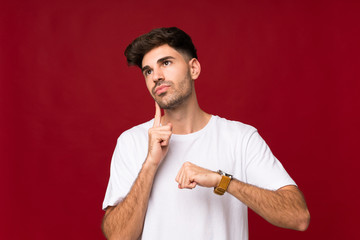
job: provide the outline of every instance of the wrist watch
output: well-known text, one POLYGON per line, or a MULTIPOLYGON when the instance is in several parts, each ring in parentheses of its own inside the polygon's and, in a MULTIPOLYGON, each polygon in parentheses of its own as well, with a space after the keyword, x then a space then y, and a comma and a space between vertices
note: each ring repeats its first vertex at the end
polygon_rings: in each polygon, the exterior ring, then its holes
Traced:
POLYGON ((220 182, 218 186, 214 188, 214 193, 219 195, 223 195, 226 191, 228 187, 233 176, 224 172, 220 170, 219 170, 216 172, 222 176, 222 177, 220 182))

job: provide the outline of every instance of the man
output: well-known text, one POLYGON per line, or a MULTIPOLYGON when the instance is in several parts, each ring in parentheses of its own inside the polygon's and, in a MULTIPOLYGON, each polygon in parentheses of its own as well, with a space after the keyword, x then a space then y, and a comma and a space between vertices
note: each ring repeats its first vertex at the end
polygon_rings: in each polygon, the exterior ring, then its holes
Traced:
POLYGON ((269 222, 277 226, 304 231, 309 223, 309 213, 303 196, 277 159, 273 155, 264 141, 253 127, 237 122, 211 115, 200 109, 197 101, 194 83, 201 71, 195 48, 189 36, 178 28, 159 28, 137 38, 128 46, 125 52, 129 65, 136 65, 141 68, 148 89, 155 102, 155 119, 123 132, 119 138, 112 160, 110 178, 103 206, 106 211, 102 225, 105 236, 111 239, 248 239, 247 207, 249 207, 269 222), (161 117, 161 109, 165 110, 161 117))

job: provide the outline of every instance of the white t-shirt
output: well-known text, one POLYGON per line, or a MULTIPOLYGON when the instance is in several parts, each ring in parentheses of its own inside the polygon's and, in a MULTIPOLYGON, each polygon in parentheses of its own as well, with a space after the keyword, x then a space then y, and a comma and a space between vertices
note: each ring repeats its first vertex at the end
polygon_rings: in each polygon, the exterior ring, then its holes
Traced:
MULTIPOLYGON (((150 197, 143 230, 142 239, 167 239, 181 240, 188 239, 217 239, 248 239, 247 206, 228 193, 222 196, 214 194, 212 188, 197 187, 191 190, 187 189, 179 189, 175 178, 183 163, 188 161, 201 167, 216 171, 220 169, 225 172, 231 174, 238 180, 266 189, 275 190, 287 185, 295 185, 294 181, 289 176, 281 164, 273 155, 266 143, 260 136, 255 128, 239 122, 226 120, 217 116, 212 116, 209 122, 204 128, 197 132, 185 135, 171 135, 169 150, 156 175, 150 197)), ((137 176, 147 155, 148 139, 148 129, 153 126, 153 120, 124 131, 119 138, 112 159, 110 177, 103 205, 103 210, 108 206, 113 206, 120 202, 126 196, 137 176)))

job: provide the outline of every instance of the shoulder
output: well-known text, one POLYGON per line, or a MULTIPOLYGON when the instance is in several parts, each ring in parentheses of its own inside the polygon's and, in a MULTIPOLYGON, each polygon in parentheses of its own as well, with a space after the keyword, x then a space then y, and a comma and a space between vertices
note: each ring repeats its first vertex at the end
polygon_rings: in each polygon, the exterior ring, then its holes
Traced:
POLYGON ((217 116, 213 116, 214 120, 214 126, 221 131, 233 135, 242 136, 246 136, 250 137, 253 134, 257 132, 256 128, 252 126, 238 121, 230 120, 217 116))
POLYGON ((121 141, 127 141, 132 139, 136 139, 144 137, 147 139, 148 129, 151 128, 152 124, 153 124, 153 120, 151 120, 146 122, 135 126, 131 128, 124 131, 118 138, 118 142, 121 141))

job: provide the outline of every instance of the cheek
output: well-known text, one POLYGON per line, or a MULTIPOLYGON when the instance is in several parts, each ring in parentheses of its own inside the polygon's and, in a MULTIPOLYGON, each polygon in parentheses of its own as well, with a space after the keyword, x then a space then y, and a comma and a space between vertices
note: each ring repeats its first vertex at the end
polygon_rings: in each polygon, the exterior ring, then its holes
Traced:
POLYGON ((184 67, 186 66, 180 66, 182 67, 172 69, 172 74, 176 75, 181 78, 182 77, 186 76, 188 72, 188 68, 184 67))
POLYGON ((183 84, 184 78, 187 78, 188 73, 188 69, 187 69, 183 67, 181 68, 175 68, 169 69, 165 74, 164 72, 164 76, 166 80, 170 80, 174 82, 175 83, 179 84, 183 84))

